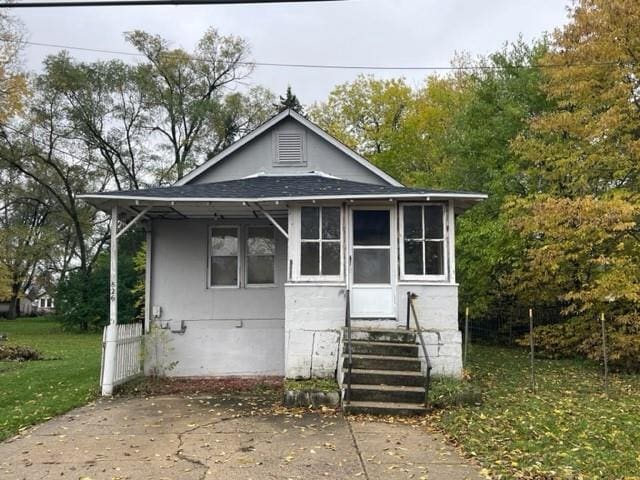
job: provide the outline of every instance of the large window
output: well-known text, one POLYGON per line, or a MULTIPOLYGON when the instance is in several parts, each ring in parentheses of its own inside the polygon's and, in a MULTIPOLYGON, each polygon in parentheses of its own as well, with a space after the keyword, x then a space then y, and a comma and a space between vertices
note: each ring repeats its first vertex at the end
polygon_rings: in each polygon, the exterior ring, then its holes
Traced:
POLYGON ((329 277, 338 277, 341 272, 341 212, 339 207, 301 207, 301 239, 300 270, 301 276, 329 277))
POLYGON ((211 229, 210 274, 210 286, 239 286, 239 228, 235 227, 215 227, 211 229))
POLYGON ((402 266, 404 278, 426 278, 443 279, 445 275, 446 244, 444 216, 445 210, 442 205, 403 205, 402 210, 403 256, 402 266))
POLYGON ((353 260, 354 264, 353 273, 353 281, 357 284, 387 284, 391 281, 390 266, 391 245, 390 236, 390 210, 375 210, 353 210, 353 260))
POLYGON ((246 251, 247 269, 247 285, 262 285, 274 283, 275 248, 274 231, 273 227, 247 227, 247 247, 246 251))

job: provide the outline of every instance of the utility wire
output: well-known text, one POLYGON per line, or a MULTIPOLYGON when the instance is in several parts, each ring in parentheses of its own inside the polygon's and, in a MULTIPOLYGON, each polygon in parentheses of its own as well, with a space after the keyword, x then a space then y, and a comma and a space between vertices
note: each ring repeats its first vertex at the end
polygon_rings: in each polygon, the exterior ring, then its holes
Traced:
MULTIPOLYGON (((598 66, 616 66, 622 63, 614 61, 602 62, 586 62, 567 64, 545 64, 501 66, 493 65, 451 66, 386 66, 364 65, 324 64, 296 63, 268 62, 233 61, 216 60, 208 58, 197 57, 187 54, 190 58, 212 63, 231 63, 239 65, 273 67, 319 69, 367 70, 374 71, 390 71, 394 70, 417 71, 468 71, 472 70, 497 71, 512 69, 557 68, 564 68, 598 66)), ((126 56, 147 58, 144 54, 137 52, 112 50, 39 42, 24 41, 0 38, 0 41, 20 43, 33 46, 63 49, 126 56)), ((624 62, 625 65, 636 65, 636 62, 624 62)), ((171 58, 172 54, 162 54, 167 58, 171 58)))
POLYGON ((93 7, 134 6, 161 6, 168 5, 172 6, 195 5, 225 5, 256 4, 285 3, 313 3, 335 1, 345 1, 343 0, 110 0, 108 1, 63 1, 41 2, 0 3, 0 9, 27 8, 55 8, 78 7, 93 7))

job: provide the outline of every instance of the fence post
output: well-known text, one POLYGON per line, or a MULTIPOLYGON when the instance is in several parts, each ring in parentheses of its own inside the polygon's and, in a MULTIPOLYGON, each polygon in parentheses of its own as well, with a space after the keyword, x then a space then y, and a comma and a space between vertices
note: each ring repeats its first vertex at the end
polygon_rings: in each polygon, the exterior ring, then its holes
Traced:
POLYGON ((529 308, 529 315, 530 337, 530 352, 531 374, 531 388, 534 393, 536 388, 535 383, 534 360, 534 349, 533 316, 533 312, 532 308, 529 308))
POLYGON ((466 366, 467 364, 468 341, 469 339, 469 308, 468 305, 465 309, 465 315, 464 338, 464 346, 463 365, 466 366))
POLYGON ((604 364, 604 387, 605 393, 608 392, 608 361, 606 340, 605 319, 605 315, 603 311, 600 316, 601 321, 602 337, 603 358, 604 364))

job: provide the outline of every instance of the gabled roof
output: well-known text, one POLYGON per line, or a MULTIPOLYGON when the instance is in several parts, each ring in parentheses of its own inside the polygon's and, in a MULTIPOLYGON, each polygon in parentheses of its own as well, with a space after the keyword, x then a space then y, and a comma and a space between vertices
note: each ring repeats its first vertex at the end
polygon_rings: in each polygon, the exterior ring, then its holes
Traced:
POLYGON ((188 184, 195 179, 239 149, 254 139, 286 119, 290 118, 296 121, 316 134, 361 165, 366 168, 385 181, 394 186, 400 187, 402 184, 342 143, 303 116, 292 110, 288 109, 276 115, 248 134, 243 137, 221 152, 212 158, 190 172, 181 179, 176 182, 173 186, 182 186, 188 184))
POLYGON ((137 190, 107 192, 79 195, 85 200, 97 206, 117 200, 127 200, 145 202, 247 202, 342 199, 418 198, 482 200, 488 196, 482 193, 409 188, 401 186, 371 184, 345 180, 318 174, 306 174, 304 175, 259 175, 236 180, 209 183, 171 186, 137 190))

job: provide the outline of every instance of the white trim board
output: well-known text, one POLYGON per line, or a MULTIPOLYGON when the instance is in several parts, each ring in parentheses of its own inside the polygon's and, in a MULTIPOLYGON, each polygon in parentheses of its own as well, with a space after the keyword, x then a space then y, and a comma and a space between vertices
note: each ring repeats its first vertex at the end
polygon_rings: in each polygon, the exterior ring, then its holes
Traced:
POLYGON ((173 186, 180 186, 188 184, 211 168, 242 147, 287 118, 292 118, 364 167, 391 185, 396 186, 404 186, 393 178, 329 134, 303 116, 294 111, 289 109, 282 112, 273 117, 252 131, 212 158, 190 172, 181 179, 176 182, 173 186))

